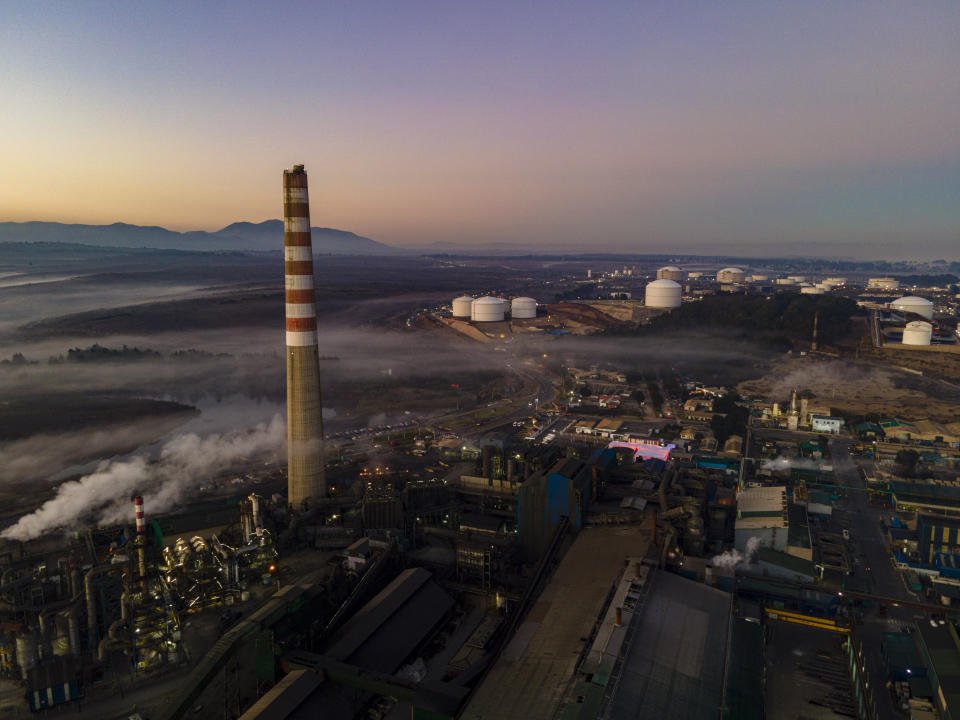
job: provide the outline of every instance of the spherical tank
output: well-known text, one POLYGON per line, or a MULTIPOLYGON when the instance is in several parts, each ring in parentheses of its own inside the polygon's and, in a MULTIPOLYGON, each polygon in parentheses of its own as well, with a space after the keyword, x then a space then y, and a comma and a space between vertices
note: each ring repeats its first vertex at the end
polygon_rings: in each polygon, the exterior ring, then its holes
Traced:
POLYGON ((933 303, 924 298, 913 296, 905 296, 891 302, 890 307, 899 311, 914 313, 923 317, 929 320, 933 320, 933 303))
POLYGON ((657 280, 664 279, 674 281, 679 283, 685 279, 685 273, 681 268, 674 266, 667 266, 660 268, 657 272, 657 280))
POLYGON ((717 282, 726 284, 729 283, 742 283, 745 278, 745 274, 742 269, 733 267, 729 267, 719 270, 716 277, 717 282))
POLYGON ((647 285, 645 291, 645 304, 648 307, 661 308, 676 308, 681 306, 682 288, 678 283, 672 280, 666 279, 662 279, 651 282, 647 285))
POLYGON ((537 309, 537 300, 527 297, 519 297, 512 300, 511 308, 511 312, 513 319, 528 319, 536 317, 537 309))
POLYGON ((498 322, 504 320, 504 305, 501 299, 489 296, 485 296, 474 300, 472 304, 472 319, 477 322, 498 322))
POLYGON ((460 296, 462 297, 455 298, 452 303, 452 316, 460 318, 467 318, 471 317, 471 307, 474 299, 469 296, 460 296))
POLYGON ((931 344, 932 334, 932 324, 921 321, 914 321, 907 324, 904 329, 902 337, 902 344, 907 345, 916 345, 925 346, 931 344))

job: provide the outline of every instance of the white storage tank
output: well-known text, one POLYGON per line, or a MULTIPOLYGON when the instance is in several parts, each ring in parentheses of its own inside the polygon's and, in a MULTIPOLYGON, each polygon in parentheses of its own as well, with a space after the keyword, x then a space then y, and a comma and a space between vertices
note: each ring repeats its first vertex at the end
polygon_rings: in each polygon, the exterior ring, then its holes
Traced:
POLYGON ((846 284, 848 278, 840 277, 829 277, 831 278, 826 278, 824 282, 828 282, 834 286, 842 286, 846 284))
POLYGON ((501 299, 489 296, 484 296, 473 301, 471 319, 477 322, 499 322, 504 320, 504 303, 501 299))
POLYGON ((469 296, 460 296, 462 297, 455 298, 452 303, 452 313, 453 317, 462 318, 471 318, 471 309, 474 298, 469 296))
POLYGON ((791 280, 799 284, 805 283, 809 280, 806 276, 798 275, 787 276, 787 279, 791 280))
POLYGON ((750 276, 750 280, 753 282, 766 282, 770 279, 767 275, 759 274, 755 274, 750 276))
POLYGON ((913 296, 905 296, 893 301, 889 305, 890 308, 904 312, 915 313, 929 320, 933 320, 934 310, 933 303, 925 298, 913 296))
POLYGON ((869 278, 867 286, 870 289, 882 289, 887 290, 898 289, 900 284, 898 279, 887 277, 880 278, 869 278))
POLYGON ((932 324, 921 321, 914 321, 907 324, 904 329, 902 337, 902 344, 906 345, 927 346, 931 344, 932 334, 932 324))
POLYGON ((734 267, 726 267, 717 272, 716 279, 718 283, 729 284, 743 283, 745 279, 745 274, 742 269, 734 267))
POLYGON ((660 308, 676 308, 681 306, 682 288, 677 282, 667 279, 660 279, 647 284, 645 291, 645 298, 644 302, 647 307, 660 308))
POLYGON ((800 288, 800 293, 806 295, 815 295, 824 294, 824 289, 819 287, 811 286, 805 286, 800 288))
POLYGON ((680 283, 685 279, 685 272, 680 268, 676 266, 667 266, 660 268, 657 272, 657 280, 664 279, 674 281, 680 283))
POLYGON ((517 297, 512 300, 511 307, 512 319, 526 319, 535 318, 537 313, 537 300, 527 297, 517 297))

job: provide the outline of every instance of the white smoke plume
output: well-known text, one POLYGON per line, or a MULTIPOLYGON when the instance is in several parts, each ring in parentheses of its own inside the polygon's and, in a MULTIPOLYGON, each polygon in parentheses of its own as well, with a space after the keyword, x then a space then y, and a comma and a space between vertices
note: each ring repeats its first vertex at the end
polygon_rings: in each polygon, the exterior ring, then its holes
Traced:
POLYGON ((278 414, 267 424, 260 424, 251 430, 211 435, 203 437, 191 433, 175 437, 163 447, 156 462, 150 462, 145 456, 137 456, 128 460, 102 463, 93 473, 60 486, 56 496, 3 532, 0 536, 21 541, 35 538, 54 529, 74 527, 88 521, 104 524, 120 522, 130 518, 129 497, 136 492, 142 494, 149 513, 160 513, 171 509, 187 498, 204 479, 229 468, 235 462, 284 449, 286 438, 285 424, 278 414))
POLYGON ((779 456, 776 458, 764 460, 761 465, 761 469, 773 471, 785 471, 795 469, 818 470, 822 466, 819 461, 809 458, 779 456))
POLYGON ((715 556, 711 560, 711 564, 715 567, 720 567, 732 570, 739 566, 747 565, 751 564, 756 553, 760 545, 760 539, 757 537, 752 537, 748 539, 743 553, 736 549, 732 549, 715 556))

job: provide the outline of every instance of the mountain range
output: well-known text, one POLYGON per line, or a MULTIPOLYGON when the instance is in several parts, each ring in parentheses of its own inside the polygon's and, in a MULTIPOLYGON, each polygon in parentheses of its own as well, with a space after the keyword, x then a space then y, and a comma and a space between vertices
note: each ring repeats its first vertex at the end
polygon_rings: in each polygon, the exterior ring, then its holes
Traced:
MULTIPOLYGON (((142 248, 201 251, 275 251, 283 246, 283 222, 279 220, 268 220, 260 223, 240 222, 234 223, 214 232, 199 231, 179 232, 156 226, 143 226, 121 223, 106 225, 67 224, 54 222, 0 222, 0 242, 37 243, 70 243, 103 247, 142 248)), ((348 231, 314 227, 312 231, 313 250, 319 254, 362 255, 378 255, 397 254, 403 251, 348 231)))

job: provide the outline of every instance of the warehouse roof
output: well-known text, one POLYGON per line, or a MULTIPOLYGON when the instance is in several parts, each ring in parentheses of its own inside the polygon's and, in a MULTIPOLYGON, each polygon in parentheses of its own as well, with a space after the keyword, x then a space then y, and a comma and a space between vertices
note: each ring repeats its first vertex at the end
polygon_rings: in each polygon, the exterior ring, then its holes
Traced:
POLYGON ((289 673, 242 715, 240 720, 283 720, 293 714, 312 694, 320 685, 322 681, 317 673, 306 670, 296 670, 289 673))
POLYGON ((349 620, 332 638, 326 654, 336 660, 357 665, 364 668, 387 673, 394 672, 443 619, 454 603, 453 599, 432 580, 432 573, 422 568, 412 568, 402 573, 349 620))
POLYGON ((738 494, 737 499, 738 516, 743 517, 773 516, 783 514, 786 509, 785 486, 776 486, 774 487, 759 487, 747 488, 738 494))
POLYGON ((703 584, 667 572, 656 572, 652 588, 629 647, 625 651, 620 679, 608 713, 613 720, 717 718, 723 702, 724 669, 728 637, 728 622, 731 606, 731 595, 703 584))
POLYGON ((799 574, 808 575, 812 577, 816 576, 815 566, 813 562, 766 547, 762 546, 757 551, 755 556, 757 561, 775 565, 799 574))
POLYGON ((918 624, 922 650, 929 663, 928 667, 939 686, 938 693, 943 703, 953 717, 960 711, 960 648, 955 627, 951 623, 933 628, 926 621, 918 624))
POLYGON ((724 698, 724 704, 728 717, 740 720, 760 720, 763 716, 763 627, 758 623, 748 621, 743 618, 736 618, 731 625, 731 636, 728 659, 728 675, 724 698))

